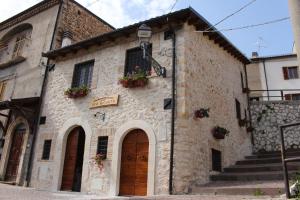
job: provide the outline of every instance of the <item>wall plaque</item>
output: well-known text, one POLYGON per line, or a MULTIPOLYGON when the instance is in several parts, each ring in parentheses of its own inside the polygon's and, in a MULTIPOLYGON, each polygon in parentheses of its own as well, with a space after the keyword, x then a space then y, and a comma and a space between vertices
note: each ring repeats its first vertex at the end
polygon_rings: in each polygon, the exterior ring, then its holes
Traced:
POLYGON ((119 95, 113 95, 115 96, 110 96, 98 98, 93 99, 90 105, 91 110, 93 108, 95 108, 109 106, 115 106, 113 105, 117 106, 118 105, 119 95))

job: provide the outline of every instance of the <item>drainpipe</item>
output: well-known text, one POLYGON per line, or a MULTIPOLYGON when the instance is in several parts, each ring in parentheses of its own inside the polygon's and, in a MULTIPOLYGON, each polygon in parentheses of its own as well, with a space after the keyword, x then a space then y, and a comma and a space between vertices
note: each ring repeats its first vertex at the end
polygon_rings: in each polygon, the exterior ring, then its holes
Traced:
POLYGON ((176 91, 176 48, 175 50, 176 44, 176 36, 175 31, 172 27, 171 30, 173 30, 172 37, 172 104, 171 123, 171 132, 170 151, 170 162, 169 181, 169 194, 172 195, 173 193, 173 179, 174 151, 174 143, 175 123, 175 117, 176 91))
MULTIPOLYGON (((251 128, 252 126, 252 118, 250 108, 250 101, 249 92, 246 93, 247 97, 247 104, 248 108, 249 124, 251 128)), ((245 76, 246 84, 246 88, 249 89, 248 82, 248 76, 247 72, 246 65, 243 65, 245 76)), ((254 143, 254 139, 252 131, 251 132, 251 142, 253 146, 254 143)))
MULTIPOLYGON (((33 136, 30 153, 29 156, 29 160, 26 177, 26 187, 29 187, 30 185, 31 178, 32 174, 32 165, 34 161, 34 157, 33 155, 35 151, 36 139, 39 126, 39 122, 41 114, 43 100, 46 89, 48 75, 49 69, 49 63, 50 63, 49 59, 47 59, 47 63, 45 69, 43 81, 42 85, 41 90, 40 96, 38 104, 38 108, 36 117, 34 121, 33 136)), ((58 25, 58 21, 61 11, 63 3, 63 0, 61 0, 56 18, 55 25, 53 32, 50 47, 50 51, 53 47, 54 39, 55 39, 55 35, 58 25)))
POLYGON ((263 62, 264 74, 266 86, 268 98, 268 100, 270 100, 270 96, 269 92, 268 81, 266 72, 265 59, 263 59, 263 62))

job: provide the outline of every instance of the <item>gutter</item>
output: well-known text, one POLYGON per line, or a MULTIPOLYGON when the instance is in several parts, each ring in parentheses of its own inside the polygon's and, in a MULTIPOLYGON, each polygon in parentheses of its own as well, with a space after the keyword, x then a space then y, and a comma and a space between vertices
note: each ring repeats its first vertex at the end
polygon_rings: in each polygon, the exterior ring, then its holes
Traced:
MULTIPOLYGON (((39 125, 40 118, 41 114, 43 100, 46 89, 48 75, 49 69, 49 65, 50 59, 47 59, 47 63, 45 68, 44 77, 41 90, 40 96, 39 100, 38 105, 37 115, 34 121, 33 136, 30 153, 29 156, 29 162, 28 164, 26 177, 25 179, 26 183, 26 187, 29 187, 30 185, 32 174, 33 167, 32 167, 34 159, 34 157, 33 155, 35 151, 36 141, 39 125)), ((55 35, 58 25, 58 21, 61 11, 63 3, 63 0, 61 0, 56 18, 55 25, 51 39, 50 50, 53 48, 54 38, 55 40, 55 35)))
POLYGON ((174 144, 175 124, 175 114, 176 94, 176 48, 175 50, 176 44, 176 36, 175 31, 173 28, 172 41, 172 85, 172 104, 171 123, 171 128, 170 155, 170 162, 169 181, 169 194, 172 195, 173 193, 173 178, 174 158, 174 144))

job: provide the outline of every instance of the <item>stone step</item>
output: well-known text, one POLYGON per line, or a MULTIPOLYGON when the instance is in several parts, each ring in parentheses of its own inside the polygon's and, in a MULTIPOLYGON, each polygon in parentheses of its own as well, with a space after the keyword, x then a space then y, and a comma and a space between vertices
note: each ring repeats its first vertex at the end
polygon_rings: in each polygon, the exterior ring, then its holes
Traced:
POLYGON ((236 162, 236 165, 242 165, 257 164, 262 164, 277 163, 281 163, 282 161, 280 157, 276 157, 274 158, 261 158, 251 159, 241 160, 236 162))
MULTIPOLYGON (((277 158, 281 158, 281 152, 272 152, 274 153, 268 152, 270 153, 258 154, 254 154, 250 156, 246 156, 245 159, 251 159, 266 158, 272 158, 276 157, 277 158)), ((289 157, 293 157, 300 156, 300 151, 291 151, 293 152, 288 152, 285 154, 289 157)))
POLYGON ((194 194, 198 194, 211 195, 211 194, 218 195, 243 195, 264 196, 266 195, 271 196, 279 196, 283 194, 284 192, 284 186, 283 181, 275 181, 267 182, 269 181, 241 182, 236 181, 232 182, 227 182, 229 181, 224 182, 216 181, 217 182, 212 182, 208 184, 200 186, 193 186, 190 191, 190 193, 194 194))
MULTIPOLYGON (((210 178, 211 181, 256 181, 283 180, 283 172, 279 171, 267 171, 263 172, 257 172, 237 173, 223 173, 216 175, 211 175, 210 178)), ((299 171, 289 171, 289 178, 291 178, 299 171)))
MULTIPOLYGON (((260 164, 242 165, 236 165, 228 167, 223 169, 224 172, 235 173, 247 172, 251 172, 276 171, 281 171, 283 170, 282 165, 281 163, 275 163, 271 164, 267 163, 269 164, 260 164)), ((300 171, 300 162, 296 162, 294 163, 288 163, 288 170, 297 171, 297 170, 300 171)))

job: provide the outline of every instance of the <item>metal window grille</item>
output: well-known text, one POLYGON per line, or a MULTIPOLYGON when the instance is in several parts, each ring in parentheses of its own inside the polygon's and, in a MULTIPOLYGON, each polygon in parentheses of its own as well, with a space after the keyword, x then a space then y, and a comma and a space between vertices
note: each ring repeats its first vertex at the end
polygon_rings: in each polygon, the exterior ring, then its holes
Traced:
POLYGON ((89 61, 84 63, 82 63, 75 65, 73 76, 72 86, 73 88, 76 87, 86 86, 89 87, 91 86, 93 70, 94 63, 94 59, 93 61, 89 61))
POLYGON ((222 162, 221 155, 221 151, 215 150, 216 149, 211 149, 212 151, 211 150, 212 156, 212 169, 213 171, 217 171, 221 172, 222 170, 222 162))
POLYGON ((108 136, 100 136, 99 138, 98 136, 97 150, 97 154, 102 154, 104 157, 105 159, 107 155, 108 139, 108 136))
MULTIPOLYGON (((143 56, 143 52, 141 48, 140 47, 136 47, 138 48, 135 48, 127 50, 126 55, 125 74, 125 76, 129 74, 131 74, 137 72, 137 69, 139 69, 145 72, 151 72, 151 60, 146 58, 144 60, 143 56)), ((147 51, 151 56, 152 54, 152 47, 150 44, 147 49, 147 51)))
POLYGON ((50 156, 51 146, 52 140, 45 140, 44 143, 42 157, 43 160, 49 160, 50 156))

